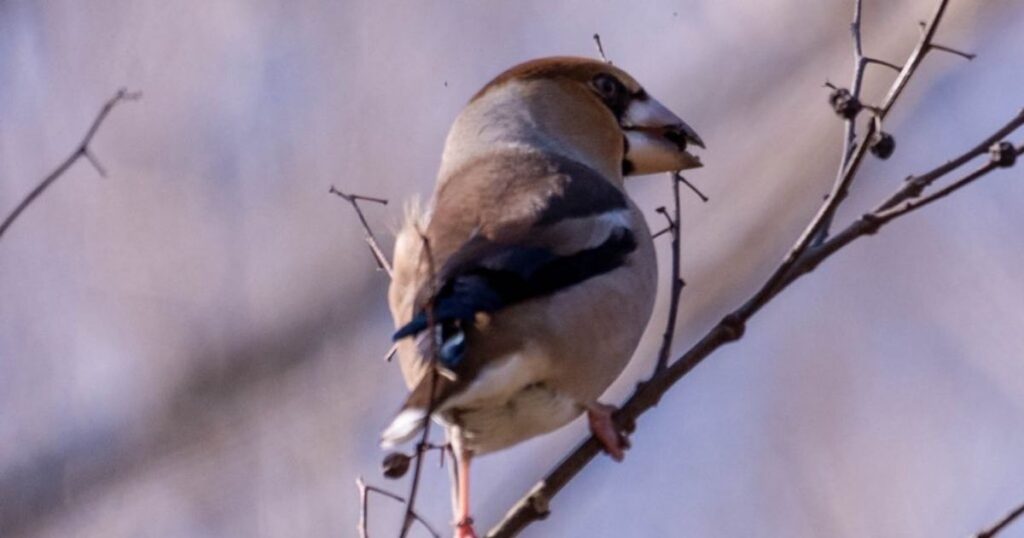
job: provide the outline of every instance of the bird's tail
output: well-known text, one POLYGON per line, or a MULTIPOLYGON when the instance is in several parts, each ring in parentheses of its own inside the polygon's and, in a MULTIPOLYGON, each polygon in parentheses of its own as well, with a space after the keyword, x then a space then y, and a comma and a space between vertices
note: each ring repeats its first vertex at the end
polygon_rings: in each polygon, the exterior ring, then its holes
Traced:
POLYGON ((426 425, 427 419, 427 414, 426 409, 419 407, 404 407, 385 429, 381 436, 381 443, 382 448, 390 448, 403 443, 413 438, 426 425))
POLYGON ((439 412, 444 412, 448 398, 458 390, 459 384, 451 378, 447 377, 440 365, 435 364, 432 371, 428 370, 410 394, 399 412, 385 429, 381 436, 381 447, 390 448, 403 443, 411 439, 426 426, 430 415, 439 412), (429 408, 434 413, 428 413, 429 408))

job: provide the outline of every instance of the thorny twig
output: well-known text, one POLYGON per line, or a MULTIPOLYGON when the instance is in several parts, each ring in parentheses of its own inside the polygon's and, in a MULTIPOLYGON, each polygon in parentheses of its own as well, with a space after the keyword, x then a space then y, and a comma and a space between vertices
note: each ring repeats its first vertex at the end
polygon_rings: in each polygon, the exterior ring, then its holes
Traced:
MULTIPOLYGON (((389 278, 393 277, 391 264, 387 259, 379 245, 379 244, 360 207, 359 201, 366 201, 385 205, 389 202, 385 199, 366 196, 355 194, 348 194, 339 190, 332 185, 329 190, 329 193, 334 194, 344 199, 350 203, 355 211, 365 232, 365 240, 378 266, 381 270, 385 271, 389 278)), ((388 357, 393 353, 389 352, 388 357)))
MULTIPOLYGON (((715 350, 742 337, 747 321, 780 292, 795 280, 811 271, 839 249, 858 238, 875 233, 885 223, 954 191, 1000 167, 1012 165, 1012 159, 998 163, 996 158, 933 194, 922 196, 923 189, 979 156, 993 143, 1014 132, 1024 121, 1020 114, 979 145, 955 159, 909 181, 874 211, 853 222, 832 238, 827 237, 834 212, 843 201, 865 155, 872 136, 930 49, 946 50, 932 42, 949 0, 940 0, 931 22, 926 25, 918 44, 903 67, 882 103, 875 111, 879 121, 869 123, 865 137, 851 149, 844 149, 843 156, 850 155, 837 177, 831 193, 780 264, 758 291, 737 309, 727 315, 686 352, 660 372, 641 383, 615 416, 620 425, 632 425, 636 418, 657 404, 663 394, 715 350)), ((567 456, 509 510, 506 516, 486 535, 490 538, 506 538, 514 536, 531 523, 548 516, 550 500, 600 452, 600 444, 591 436, 567 456)), ((860 0, 855 0, 855 45, 860 59, 859 31, 860 0)), ((1024 147, 1011 147, 1014 155, 1020 155, 1024 147)))
MULTIPOLYGON (((359 490, 361 507, 358 528, 360 538, 369 538, 368 529, 368 493, 373 492, 397 501, 401 503, 405 503, 405 499, 395 494, 378 487, 366 484, 363 478, 357 476, 356 485, 359 490)), ((416 520, 435 538, 440 538, 441 535, 421 516, 414 512, 412 516, 416 520)))
POLYGON ((106 171, 92 152, 90 146, 92 140, 107 117, 116 106, 123 101, 133 101, 141 98, 141 92, 130 92, 122 87, 114 96, 107 100, 94 119, 82 140, 74 151, 52 172, 41 181, 15 208, 4 220, 0 226, 0 238, 24 210, 75 163, 80 159, 84 158, 91 163, 101 177, 106 177, 106 171))
POLYGON ((1002 518, 991 527, 976 534, 973 538, 993 538, 1020 516, 1024 514, 1024 504, 1022 504, 1002 518))

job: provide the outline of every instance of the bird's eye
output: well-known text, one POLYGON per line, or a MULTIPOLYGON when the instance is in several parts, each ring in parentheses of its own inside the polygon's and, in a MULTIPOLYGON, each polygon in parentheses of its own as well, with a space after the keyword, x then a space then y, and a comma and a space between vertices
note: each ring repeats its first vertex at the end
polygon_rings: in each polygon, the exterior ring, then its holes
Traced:
POLYGON ((596 91, 603 99, 608 100, 615 99, 623 88, 620 82, 613 77, 607 74, 602 73, 595 76, 592 81, 592 85, 596 91))

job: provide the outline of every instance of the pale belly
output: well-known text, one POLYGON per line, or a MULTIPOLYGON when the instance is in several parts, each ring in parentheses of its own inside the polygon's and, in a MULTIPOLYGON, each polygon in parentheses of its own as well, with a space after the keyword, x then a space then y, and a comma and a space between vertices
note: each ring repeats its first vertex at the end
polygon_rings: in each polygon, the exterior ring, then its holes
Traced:
POLYGON ((583 408, 572 398, 553 389, 545 383, 533 383, 522 388, 505 399, 465 403, 448 406, 440 414, 441 423, 454 428, 463 446, 476 454, 492 452, 554 430, 567 424, 583 413, 583 408))

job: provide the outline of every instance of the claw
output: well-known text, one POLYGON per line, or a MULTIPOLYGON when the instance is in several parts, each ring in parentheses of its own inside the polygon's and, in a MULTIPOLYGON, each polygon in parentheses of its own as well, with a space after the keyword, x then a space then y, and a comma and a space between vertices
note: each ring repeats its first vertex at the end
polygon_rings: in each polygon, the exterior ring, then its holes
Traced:
POLYGON ((623 461, 625 450, 631 446, 626 434, 619 429, 612 418, 612 415, 617 409, 613 406, 596 402, 587 407, 588 420, 591 432, 600 442, 607 453, 616 461, 623 461))
POLYGON ((459 522, 456 526, 455 531, 455 538, 478 538, 473 527, 473 520, 467 517, 459 522))

